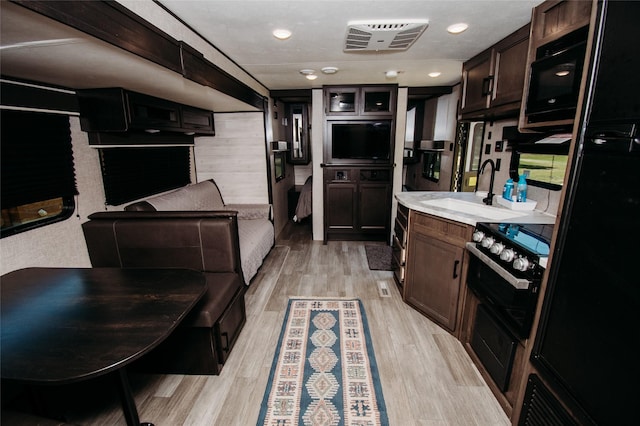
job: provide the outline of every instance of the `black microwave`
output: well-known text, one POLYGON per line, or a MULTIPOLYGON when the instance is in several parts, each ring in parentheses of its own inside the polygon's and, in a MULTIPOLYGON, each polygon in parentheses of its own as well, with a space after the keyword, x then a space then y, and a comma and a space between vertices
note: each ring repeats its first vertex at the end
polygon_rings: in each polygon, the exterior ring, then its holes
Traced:
POLYGON ((576 41, 576 36, 561 43, 540 48, 536 59, 531 65, 531 69, 528 96, 526 104, 526 114, 529 122, 553 121, 558 120, 573 119, 575 115, 586 49, 586 38, 567 46, 567 42, 576 41))

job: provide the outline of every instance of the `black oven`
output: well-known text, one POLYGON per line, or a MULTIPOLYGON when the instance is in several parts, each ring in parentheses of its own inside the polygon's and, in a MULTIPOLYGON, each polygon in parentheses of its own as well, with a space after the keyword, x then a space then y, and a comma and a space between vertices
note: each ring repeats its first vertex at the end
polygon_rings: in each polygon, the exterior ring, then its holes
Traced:
POLYGON ((586 34, 583 29, 565 37, 556 42, 540 47, 537 52, 536 59, 531 65, 528 95, 526 103, 526 114, 528 122, 552 121, 574 118, 576 110, 586 49, 586 34))
POLYGON ((470 253, 467 280, 467 285, 477 297, 480 302, 475 316, 470 345, 489 374, 503 393, 508 388, 514 356, 518 342, 529 338, 538 297, 538 292, 549 251, 553 225, 531 225, 496 223, 478 223, 472 241, 465 244, 470 253))

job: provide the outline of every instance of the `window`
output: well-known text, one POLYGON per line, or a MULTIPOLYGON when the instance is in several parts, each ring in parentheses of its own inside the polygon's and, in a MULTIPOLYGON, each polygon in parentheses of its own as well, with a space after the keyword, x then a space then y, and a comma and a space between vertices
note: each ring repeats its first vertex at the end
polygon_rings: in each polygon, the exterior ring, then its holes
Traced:
POLYGON ((190 173, 190 147, 179 147, 110 148, 100 149, 100 156, 106 201, 107 205, 118 205, 151 195, 185 186, 191 182, 190 173))
POLYGON ((69 122, 68 116, 48 113, 6 110, 1 110, 1 197, 2 215, 0 236, 4 237, 65 219, 71 216, 75 209, 74 196, 77 194, 69 122))
POLYGON ((423 177, 434 182, 438 182, 440 177, 440 170, 441 152, 430 151, 432 152, 423 152, 423 177))
POLYGON ((515 153, 514 155, 517 159, 517 168, 513 168, 512 179, 517 180, 513 175, 517 169, 517 176, 526 175, 528 184, 554 190, 561 189, 563 182, 568 160, 568 155, 564 154, 525 153, 515 153))

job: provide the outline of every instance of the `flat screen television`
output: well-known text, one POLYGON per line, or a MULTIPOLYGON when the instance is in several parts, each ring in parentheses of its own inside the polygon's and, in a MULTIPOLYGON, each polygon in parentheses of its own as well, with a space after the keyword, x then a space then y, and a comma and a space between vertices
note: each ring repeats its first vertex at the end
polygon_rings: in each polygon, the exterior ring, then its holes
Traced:
POLYGON ((385 164, 390 162, 392 157, 392 141, 393 127, 390 120, 377 120, 373 121, 328 121, 328 144, 325 148, 325 163, 340 163, 344 164, 351 163, 385 164))

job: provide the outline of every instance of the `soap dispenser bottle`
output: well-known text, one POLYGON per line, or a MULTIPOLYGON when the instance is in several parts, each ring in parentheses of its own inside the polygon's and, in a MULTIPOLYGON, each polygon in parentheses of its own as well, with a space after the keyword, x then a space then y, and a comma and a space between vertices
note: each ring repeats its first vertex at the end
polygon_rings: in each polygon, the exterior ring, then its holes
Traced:
POLYGON ((507 180, 504 185, 503 192, 503 198, 509 201, 512 201, 512 197, 514 185, 513 179, 509 178, 507 180))
POLYGON ((517 186, 517 202, 526 202, 527 196, 527 188, 526 175, 522 174, 524 175, 520 175, 519 180, 517 186))

